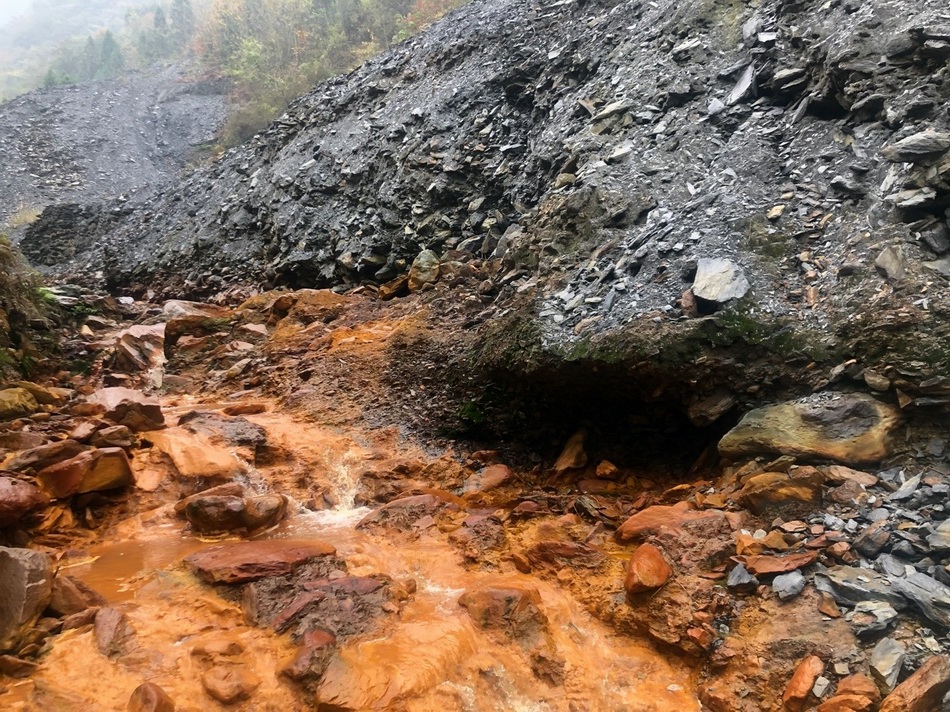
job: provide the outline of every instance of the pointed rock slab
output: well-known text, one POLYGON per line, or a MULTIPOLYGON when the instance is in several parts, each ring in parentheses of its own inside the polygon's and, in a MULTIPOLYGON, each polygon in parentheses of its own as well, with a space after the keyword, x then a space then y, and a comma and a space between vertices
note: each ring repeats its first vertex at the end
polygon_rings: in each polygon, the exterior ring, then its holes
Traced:
POLYGON ((739 424, 723 437, 718 446, 721 456, 734 460, 750 456, 765 454, 789 455, 804 460, 831 460, 846 464, 878 463, 892 452, 891 437, 900 420, 899 412, 895 408, 864 395, 848 394, 833 398, 822 396, 755 409, 744 415, 739 424))
POLYGON ((37 471, 71 458, 72 458, 89 448, 74 440, 69 439, 51 443, 26 450, 18 454, 7 463, 6 468, 16 472, 24 472, 31 469, 37 471))
POLYGON ((740 266, 731 261, 717 258, 707 259, 698 260, 696 274, 692 288, 693 296, 703 300, 719 304, 744 297, 748 292, 751 286, 740 266))
POLYGON ((895 591, 914 603, 927 619, 945 629, 950 627, 950 588, 933 578, 919 572, 914 572, 905 577, 887 577, 895 591))
POLYGON ((0 653, 10 650, 28 628, 32 626, 49 603, 53 578, 50 560, 45 554, 27 549, 0 547, 0 653))
POLYGON ((90 397, 90 401, 101 405, 105 410, 105 417, 115 423, 127 426, 130 430, 138 432, 157 430, 165 427, 164 417, 158 399, 132 389, 123 387, 111 387, 98 390, 90 397))
POLYGON ((0 529, 16 525, 31 514, 45 507, 49 501, 46 495, 34 485, 23 480, 5 476, 0 476, 0 529))
POLYGON ((584 444, 587 436, 587 431, 582 429, 572 435, 565 445, 554 466, 555 472, 561 474, 569 470, 582 468, 586 466, 588 461, 588 456, 584 448, 584 444))
POLYGON ((734 557, 736 561, 743 563, 747 570, 757 576, 764 576, 787 573, 811 565, 817 561, 818 555, 816 551, 805 551, 783 556, 756 555, 741 557, 734 557))
POLYGON ((783 703, 786 709, 797 712, 802 710, 817 679, 824 671, 824 662, 814 654, 807 657, 798 665, 783 694, 783 703))
POLYGON ((176 707, 174 702, 164 690, 156 684, 147 682, 140 685, 133 691, 128 704, 127 712, 175 712, 176 707))
POLYGON ((887 637, 880 640, 873 649, 869 660, 871 672, 880 687, 886 691, 890 691, 894 689, 901 671, 906 654, 906 649, 902 644, 891 638, 887 637))
POLYGON ((213 584, 219 583, 232 584, 248 582, 263 578, 290 574, 299 567, 318 558, 335 554, 336 548, 325 542, 315 540, 303 541, 284 539, 275 539, 227 544, 210 547, 185 558, 184 562, 189 569, 205 582, 213 584))
POLYGON ((661 550, 653 544, 646 543, 636 549, 630 559, 626 570, 625 587, 628 594, 634 594, 657 589, 666 584, 673 575, 673 571, 661 550))
POLYGON ((840 566, 830 569, 821 570, 815 573, 815 585, 818 590, 830 594, 838 604, 853 607, 864 601, 879 601, 886 602, 899 611, 907 608, 908 603, 904 596, 892 588, 888 578, 868 569, 845 566, 840 566))
POLYGON ((134 631, 126 613, 114 608, 101 608, 96 613, 94 623, 94 635, 99 651, 109 658, 128 653, 129 645, 134 635, 134 631))
POLYGON ((128 456, 122 448, 104 448, 82 452, 73 458, 47 468, 37 473, 36 478, 44 491, 54 498, 62 498, 75 494, 110 490, 130 485, 134 480, 128 456))
POLYGON ((134 373, 143 372, 163 367, 165 360, 164 344, 165 340, 165 324, 146 325, 136 324, 121 332, 117 335, 114 347, 115 354, 114 361, 117 369, 126 373, 134 373))
POLYGON ((941 708, 942 701, 950 690, 950 656, 942 655, 935 655, 926 660, 913 675, 898 686, 883 702, 879 712, 932 712, 941 708))
POLYGON ((928 129, 909 136, 883 148, 880 154, 887 160, 893 162, 918 162, 939 157, 950 149, 950 133, 936 131, 928 129))

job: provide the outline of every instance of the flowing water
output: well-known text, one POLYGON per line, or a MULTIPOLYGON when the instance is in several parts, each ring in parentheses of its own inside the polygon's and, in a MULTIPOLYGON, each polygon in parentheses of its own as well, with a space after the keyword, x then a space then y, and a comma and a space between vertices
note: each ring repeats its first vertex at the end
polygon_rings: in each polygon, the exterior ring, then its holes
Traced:
MULTIPOLYGON (((482 712, 493 711, 619 711, 690 712, 698 709, 693 672, 678 660, 664 657, 646 642, 616 635, 589 615, 556 580, 464 565, 458 552, 435 527, 415 538, 389 536, 355 528, 369 510, 355 506, 359 465, 370 454, 367 448, 344 436, 295 421, 280 412, 249 417, 266 428, 269 441, 292 453, 295 460, 322 469, 338 506, 318 512, 302 509, 264 536, 278 538, 317 539, 333 543, 353 575, 385 574, 398 581, 414 580, 417 590, 408 603, 373 635, 348 641, 331 664, 320 686, 320 699, 337 704, 331 709, 482 712), (486 584, 536 587, 549 623, 551 641, 565 664, 564 684, 553 685, 538 679, 528 663, 532 651, 498 633, 477 628, 457 600, 465 591, 486 584)), ((73 711, 124 710, 131 691, 144 680, 155 682, 168 691, 181 711, 220 709, 276 711, 311 709, 299 692, 277 677, 276 670, 294 649, 287 636, 247 626, 239 607, 198 583, 179 566, 183 557, 213 542, 182 535, 183 524, 172 516, 171 503, 125 521, 109 540, 87 549, 88 558, 75 560, 68 573, 83 579, 128 615, 136 632, 136 650, 112 662, 99 653, 89 630, 73 630, 60 635, 35 676, 0 697, 0 709, 73 711), (262 683, 251 699, 226 708, 204 694, 200 680, 203 668, 191 651, 198 643, 223 639, 238 641, 243 648, 242 661, 262 683)), ((255 475, 278 491, 280 478, 263 466, 255 475)))

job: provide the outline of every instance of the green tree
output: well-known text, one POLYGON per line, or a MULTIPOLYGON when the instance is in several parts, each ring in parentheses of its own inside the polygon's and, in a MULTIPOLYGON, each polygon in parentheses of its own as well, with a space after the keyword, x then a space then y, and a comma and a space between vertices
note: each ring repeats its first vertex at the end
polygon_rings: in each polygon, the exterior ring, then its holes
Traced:
POLYGON ((170 12, 172 28, 172 33, 175 44, 179 49, 183 49, 191 40, 195 32, 195 15, 190 0, 173 0, 170 12))
POLYGON ((100 53, 100 63, 99 68, 96 74, 97 77, 110 77, 114 76, 120 72, 124 66, 124 57, 121 48, 110 30, 106 32, 103 38, 100 53))

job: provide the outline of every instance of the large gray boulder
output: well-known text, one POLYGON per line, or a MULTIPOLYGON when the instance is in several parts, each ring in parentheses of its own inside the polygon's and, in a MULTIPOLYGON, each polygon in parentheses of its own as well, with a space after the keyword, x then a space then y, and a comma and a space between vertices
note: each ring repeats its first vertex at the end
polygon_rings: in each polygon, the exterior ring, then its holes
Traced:
POLYGON ((43 553, 26 549, 0 547, 0 654, 14 649, 22 634, 34 624, 50 601, 53 575, 49 558, 43 553))

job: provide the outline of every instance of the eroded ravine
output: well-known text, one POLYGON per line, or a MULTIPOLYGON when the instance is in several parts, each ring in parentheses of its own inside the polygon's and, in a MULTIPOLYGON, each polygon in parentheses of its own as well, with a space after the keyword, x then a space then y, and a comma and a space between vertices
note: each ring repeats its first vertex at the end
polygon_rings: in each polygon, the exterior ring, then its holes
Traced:
MULTIPOLYGON (((461 555, 435 526, 416 535, 358 530, 354 527, 370 509, 354 506, 359 468, 367 458, 394 458, 406 453, 386 452, 275 409, 246 417, 266 430, 268 441, 283 451, 282 460, 295 466, 260 467, 255 471, 265 488, 287 488, 288 470, 310 467, 321 473, 337 506, 314 512, 294 501, 295 514, 263 535, 268 538, 317 539, 333 543, 353 576, 386 575, 398 581, 412 580, 417 588, 410 600, 376 632, 343 645, 320 685, 320 699, 347 709, 464 710, 698 710, 694 673, 685 665, 660 653, 648 642, 618 637, 593 618, 556 582, 514 571, 487 571, 463 564, 461 555), (532 651, 501 635, 480 629, 457 601, 466 591, 488 585, 536 588, 557 652, 564 662, 563 685, 538 680, 527 660, 532 651)), ((239 605, 221 598, 180 567, 185 556, 219 541, 186 536, 170 501, 119 523, 108 540, 90 547, 64 569, 104 595, 110 604, 127 613, 136 635, 135 649, 113 661, 98 652, 92 631, 69 631, 60 636, 31 680, 13 687, 4 704, 9 709, 55 709, 60 710, 123 709, 133 690, 146 679, 163 687, 182 710, 205 710, 218 705, 202 692, 201 676, 206 668, 192 650, 210 641, 235 640, 242 646, 241 665, 261 683, 251 699, 229 709, 274 710, 310 709, 307 699, 277 675, 281 663, 294 649, 287 637, 247 625, 239 605)), ((168 416, 203 407, 201 403, 165 407, 168 416)))

